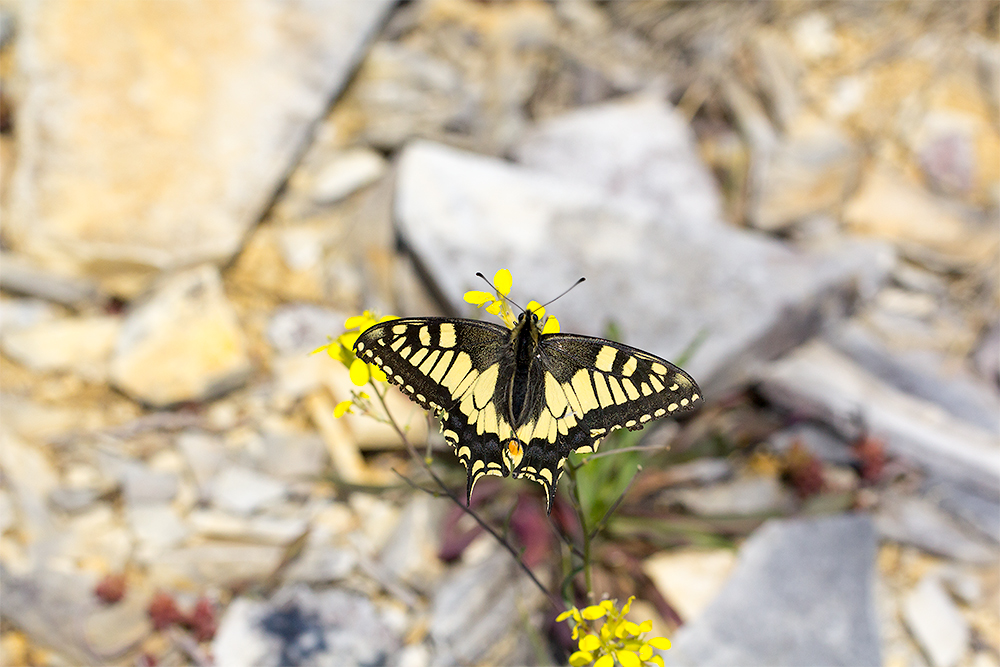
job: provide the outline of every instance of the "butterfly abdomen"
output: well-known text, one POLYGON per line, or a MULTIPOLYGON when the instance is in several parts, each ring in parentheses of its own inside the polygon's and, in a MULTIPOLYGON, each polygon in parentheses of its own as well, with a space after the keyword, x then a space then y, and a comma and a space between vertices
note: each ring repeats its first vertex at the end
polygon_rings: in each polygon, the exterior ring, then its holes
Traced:
POLYGON ((515 362, 513 375, 510 386, 510 420, 515 429, 525 423, 531 416, 526 413, 526 401, 530 370, 537 350, 537 338, 530 329, 532 323, 525 317, 512 332, 515 362))

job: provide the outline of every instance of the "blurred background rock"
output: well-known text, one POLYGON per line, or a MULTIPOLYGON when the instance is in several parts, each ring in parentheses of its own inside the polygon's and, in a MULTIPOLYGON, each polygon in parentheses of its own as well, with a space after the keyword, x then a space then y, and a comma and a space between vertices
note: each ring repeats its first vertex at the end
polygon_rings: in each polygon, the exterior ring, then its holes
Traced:
MULTIPOLYGON (((618 338, 685 364, 706 390, 707 406, 684 424, 645 429, 643 465, 598 551, 598 584, 611 597, 640 596, 632 609, 675 639, 665 658, 678 664, 1000 665, 1000 5, 996 2, 481 2, 470 0, 191 3, 54 1, 0 4, 0 656, 2 664, 321 664, 559 664, 567 647, 542 599, 491 540, 467 527, 447 502, 415 492, 391 472, 412 472, 390 429, 358 417, 331 418, 352 385, 327 356, 307 356, 363 307, 401 315, 472 314, 460 299, 479 271, 513 270, 516 298, 547 300, 582 274, 589 280, 554 306, 566 330, 618 338)), ((541 578, 555 583, 559 552, 532 484, 506 480, 477 487, 479 511, 510 526, 541 578)), ((465 476, 420 414, 411 412, 412 437, 437 449, 437 466, 459 487, 465 476)))

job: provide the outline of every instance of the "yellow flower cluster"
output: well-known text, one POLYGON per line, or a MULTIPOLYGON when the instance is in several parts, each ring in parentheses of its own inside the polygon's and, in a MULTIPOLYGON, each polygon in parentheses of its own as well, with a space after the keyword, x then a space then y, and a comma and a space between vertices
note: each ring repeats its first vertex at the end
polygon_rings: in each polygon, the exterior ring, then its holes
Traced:
POLYGON ((669 639, 661 637, 642 637, 644 633, 651 631, 653 622, 647 620, 640 624, 629 621, 625 618, 635 597, 631 596, 619 611, 616 606, 616 601, 606 600, 597 605, 589 606, 581 610, 575 607, 559 615, 557 621, 572 619, 574 626, 572 637, 578 644, 579 650, 570 655, 569 662, 574 667, 581 667, 592 663, 594 667, 640 667, 647 664, 665 666, 662 657, 654 654, 653 649, 669 650, 671 644, 669 639), (590 623, 605 618, 599 630, 594 631, 590 623))
MULTIPOLYGON (((330 357, 336 359, 349 369, 350 377, 354 385, 361 387, 368 383, 372 379, 379 382, 385 382, 387 378, 381 370, 372 364, 364 362, 356 357, 353 350, 354 343, 362 332, 378 323, 399 318, 395 316, 385 316, 377 319, 371 312, 366 310, 360 315, 352 316, 345 321, 345 332, 327 344, 312 352, 326 351, 330 357)), ((334 410, 334 415, 339 418, 349 411, 354 402, 352 398, 338 403, 334 410)), ((364 394, 360 394, 362 398, 367 398, 364 394)))
MULTIPOLYGON (((509 305, 508 296, 512 286, 512 277, 510 271, 506 269, 501 269, 494 275, 493 284, 496 289, 496 296, 488 292, 477 290, 472 290, 465 293, 464 300, 479 307, 485 306, 488 313, 500 316, 508 328, 513 328, 517 322, 509 305)), ((559 333, 559 324, 555 317, 550 315, 545 321, 542 330, 542 334, 559 333)), ((535 313, 540 320, 545 316, 545 308, 536 301, 530 301, 525 310, 535 313)))

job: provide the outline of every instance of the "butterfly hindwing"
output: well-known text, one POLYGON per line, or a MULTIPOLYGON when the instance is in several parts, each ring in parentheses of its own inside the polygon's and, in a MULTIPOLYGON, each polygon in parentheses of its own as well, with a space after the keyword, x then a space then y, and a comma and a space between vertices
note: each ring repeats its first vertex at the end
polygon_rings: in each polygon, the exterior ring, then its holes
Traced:
POLYGON ((487 474, 505 476, 509 473, 502 456, 503 443, 510 439, 512 432, 496 401, 501 376, 511 377, 513 360, 503 353, 509 348, 510 330, 490 323, 447 318, 402 318, 379 323, 363 332, 355 345, 359 358, 374 364, 386 373, 388 379, 418 404, 436 414, 441 421, 444 436, 468 470, 467 493, 469 497, 477 480, 487 474))

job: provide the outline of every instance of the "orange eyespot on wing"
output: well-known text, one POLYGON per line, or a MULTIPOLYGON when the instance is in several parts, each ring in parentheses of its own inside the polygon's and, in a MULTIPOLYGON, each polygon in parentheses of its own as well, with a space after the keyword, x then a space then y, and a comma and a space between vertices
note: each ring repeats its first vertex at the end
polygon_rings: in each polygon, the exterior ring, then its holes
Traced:
POLYGON ((512 438, 507 444, 509 454, 512 458, 516 458, 522 454, 522 448, 518 440, 512 438))

